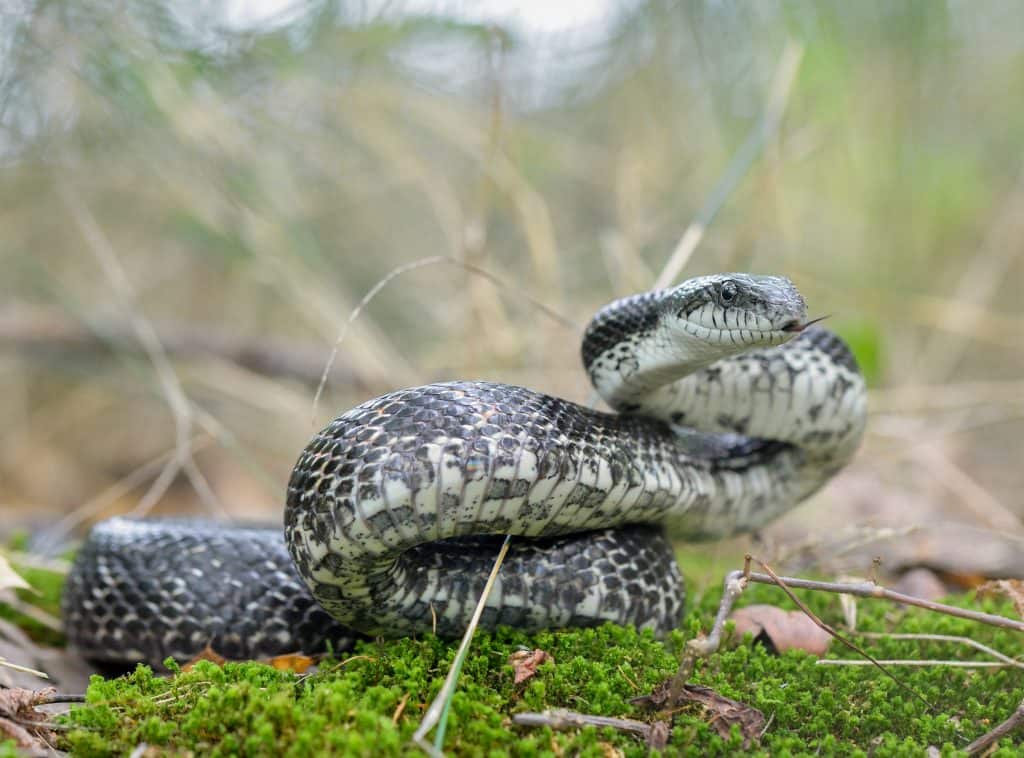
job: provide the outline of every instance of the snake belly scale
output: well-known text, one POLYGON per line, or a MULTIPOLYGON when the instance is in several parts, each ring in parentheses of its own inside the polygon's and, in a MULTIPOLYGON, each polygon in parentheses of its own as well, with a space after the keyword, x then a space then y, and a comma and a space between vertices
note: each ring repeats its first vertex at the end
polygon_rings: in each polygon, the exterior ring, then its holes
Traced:
POLYGON ((65 597, 66 626, 70 640, 93 659, 161 661, 164 656, 189 657, 210 644, 240 658, 344 646, 355 633, 395 636, 435 630, 445 636, 464 632, 504 533, 516 535, 483 614, 482 625, 534 629, 615 622, 666 631, 680 621, 684 587, 663 527, 693 539, 715 538, 759 528, 816 491, 850 460, 860 442, 866 416, 864 383, 849 349, 828 330, 807 325, 805 302, 790 281, 780 277, 724 274, 690 279, 677 287, 618 300, 599 311, 585 331, 581 354, 591 381, 614 412, 600 411, 520 387, 480 381, 451 382, 400 390, 369 401, 341 415, 313 438, 298 460, 288 483, 284 532, 198 523, 109 521, 98 525, 76 561, 65 597), (208 602, 210 581, 235 587, 208 602), (157 552, 166 563, 158 581, 151 567, 157 552))

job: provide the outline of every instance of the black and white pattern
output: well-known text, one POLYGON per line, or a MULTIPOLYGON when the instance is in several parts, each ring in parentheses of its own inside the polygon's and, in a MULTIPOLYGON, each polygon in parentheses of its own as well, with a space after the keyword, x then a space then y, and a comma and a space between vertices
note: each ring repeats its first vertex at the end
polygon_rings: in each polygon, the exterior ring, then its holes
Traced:
POLYGON ((279 527, 262 526, 224 528, 207 521, 168 519, 136 520, 117 518, 98 523, 78 554, 64 590, 64 624, 69 640, 89 659, 114 663, 148 662, 158 666, 168 657, 188 661, 208 646, 228 659, 268 658, 304 650, 345 649, 353 643, 354 633, 338 624, 315 602, 304 586, 287 551, 279 527))
MULTIPOLYGON (((699 540, 729 535, 762 526, 818 489, 851 458, 860 440, 865 420, 865 390, 854 359, 840 339, 820 328, 806 328, 805 303, 788 279, 730 274, 689 280, 678 287, 619 300, 598 312, 583 338, 583 362, 596 388, 616 413, 602 412, 520 387, 477 381, 436 384, 393 392, 345 412, 314 438, 299 458, 288 486, 284 536, 251 532, 242 540, 274 557, 272 573, 250 577, 270 609, 303 603, 303 612, 317 607, 294 579, 298 575, 321 607, 343 626, 284 624, 296 637, 282 637, 279 613, 244 615, 260 619, 259 628, 244 627, 252 646, 242 653, 292 647, 310 652, 327 641, 344 641, 348 631, 390 636, 435 630, 444 636, 463 633, 505 533, 517 535, 482 618, 485 628, 505 624, 528 629, 619 622, 665 631, 678 622, 685 591, 662 525, 699 540), (295 563, 285 571, 277 562, 285 545, 295 563)), ((200 611, 182 601, 177 583, 145 596, 151 629, 144 642, 136 625, 120 631, 110 605, 138 605, 137 592, 128 603, 114 588, 133 583, 105 565, 146 577, 154 570, 138 557, 114 558, 109 539, 83 550, 67 602, 70 637, 81 646, 113 646, 140 659, 185 654, 205 641, 245 644, 222 630, 236 626, 220 611, 217 624, 179 631, 182 615, 194 621, 200 611)), ((186 592, 209 591, 213 547, 198 551, 196 564, 168 563, 161 572, 190 583, 186 592), (192 584, 192 569, 204 575, 192 584)), ((236 569, 219 556, 222 583, 232 581, 236 569)), ((206 526, 197 530, 221 541, 230 529, 206 526)), ((221 609, 236 600, 217 596, 221 609)))

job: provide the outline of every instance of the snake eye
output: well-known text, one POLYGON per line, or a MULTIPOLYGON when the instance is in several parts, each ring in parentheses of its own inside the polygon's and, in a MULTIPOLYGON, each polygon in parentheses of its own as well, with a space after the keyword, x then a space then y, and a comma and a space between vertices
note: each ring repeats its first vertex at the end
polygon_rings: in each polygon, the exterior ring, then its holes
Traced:
POLYGON ((738 290, 735 284, 731 281, 726 281, 720 286, 719 293, 719 298, 723 304, 728 304, 734 301, 738 293, 738 290))

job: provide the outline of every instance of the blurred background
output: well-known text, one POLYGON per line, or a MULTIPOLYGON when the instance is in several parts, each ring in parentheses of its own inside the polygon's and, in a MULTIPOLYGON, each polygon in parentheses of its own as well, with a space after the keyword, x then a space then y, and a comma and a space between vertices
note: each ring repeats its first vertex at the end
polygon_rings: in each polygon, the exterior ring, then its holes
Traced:
POLYGON ((1022 562, 1024 386, 1024 8, 1016 0, 867 2, 484 2, 183 2, 179 0, 24 0, 5 5, 0 30, 0 521, 5 536, 22 529, 40 555, 71 543, 94 520, 119 513, 193 513, 277 519, 290 467, 312 432, 340 411, 394 388, 454 378, 487 378, 586 402, 590 392, 578 358, 578 336, 594 309, 614 298, 701 273, 731 270, 786 274, 852 346, 872 387, 870 431, 858 460, 827 489, 762 535, 694 552, 735 567, 749 545, 794 567, 867 572, 875 555, 891 566, 925 564, 956 574, 1024 573, 1022 562), (391 270, 419 262, 383 287, 348 329, 351 311, 391 270), (341 335, 322 396, 314 403, 318 382, 341 335))

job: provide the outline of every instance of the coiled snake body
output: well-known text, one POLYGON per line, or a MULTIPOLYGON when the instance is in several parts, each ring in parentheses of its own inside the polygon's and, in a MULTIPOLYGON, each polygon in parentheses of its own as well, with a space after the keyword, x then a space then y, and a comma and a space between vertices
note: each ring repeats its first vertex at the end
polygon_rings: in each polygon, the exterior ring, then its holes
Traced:
POLYGON ((724 274, 688 280, 677 287, 618 300, 597 313, 585 332, 581 354, 593 385, 616 413, 602 412, 523 388, 478 381, 437 384, 397 391, 362 404, 334 420, 302 451, 288 485, 284 531, 186 522, 110 520, 97 526, 75 561, 64 602, 67 636, 91 658, 119 661, 189 658, 208 645, 227 657, 241 658, 345 646, 355 632, 391 636, 436 630, 441 635, 460 635, 475 607, 503 534, 516 535, 482 617, 485 628, 503 624, 528 629, 618 622, 665 631, 679 622, 685 590, 662 526, 694 539, 717 538, 762 526, 818 489, 851 458, 859 443, 865 420, 865 386, 850 351, 834 334, 807 324, 804 300, 786 278, 724 274))

